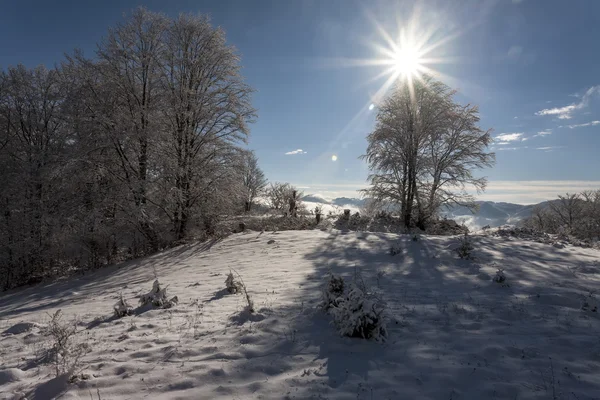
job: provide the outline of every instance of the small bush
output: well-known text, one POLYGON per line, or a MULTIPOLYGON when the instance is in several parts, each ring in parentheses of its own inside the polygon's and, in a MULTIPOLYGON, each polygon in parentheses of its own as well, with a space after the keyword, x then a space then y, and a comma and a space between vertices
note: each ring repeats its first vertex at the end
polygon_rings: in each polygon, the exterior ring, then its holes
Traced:
POLYGON ((52 316, 47 328, 47 333, 52 336, 53 341, 52 346, 49 352, 49 357, 55 365, 55 371, 57 377, 64 374, 71 376, 76 373, 81 357, 89 351, 89 346, 85 343, 75 343, 74 338, 77 332, 77 325, 76 321, 69 322, 63 322, 60 308, 52 316))
POLYGON ((165 308, 170 308, 178 303, 178 297, 176 296, 170 299, 168 299, 166 291, 167 288, 161 288, 159 281, 156 279, 153 284, 152 290, 148 293, 141 296, 139 301, 142 306, 146 305, 151 304, 156 307, 165 308))
POLYGON ((499 269, 496 271, 496 275, 493 277, 493 281, 497 283, 504 284, 506 284, 506 277, 503 269, 499 269))
POLYGON ((334 274, 330 274, 328 283, 322 293, 322 306, 326 311, 337 305, 337 299, 343 296, 345 287, 343 278, 334 274))
POLYGON ((356 269, 353 283, 348 286, 342 277, 330 274, 327 284, 323 291, 322 308, 329 312, 338 331, 342 336, 357 337, 379 341, 384 341, 387 336, 386 324, 387 314, 385 306, 381 301, 374 296, 369 294, 365 284, 358 270, 356 269))
POLYGON ((588 296, 586 296, 582 304, 582 310, 586 311, 597 312, 598 312, 598 305, 597 300, 591 292, 588 296))
MULTIPOLYGON (((232 293, 243 293, 245 297, 247 303, 246 310, 250 313, 255 313, 254 303, 252 299, 247 290, 247 288, 241 276, 238 272, 234 270, 239 280, 235 280, 231 271, 226 280, 226 286, 229 279, 231 275, 231 283, 235 288, 236 292, 229 292, 232 293)), ((229 291, 229 285, 228 288, 229 291)))
POLYGON ((120 298, 114 306, 114 313, 115 317, 120 318, 124 316, 130 315, 133 311, 133 309, 127 302, 120 293, 120 298))
POLYGON ((397 255, 398 254, 402 254, 403 250, 401 246, 398 244, 394 245, 393 244, 390 248, 390 255, 393 256, 397 255))
POLYGON ((459 258, 464 259, 468 259, 466 260, 472 259, 472 252, 474 249, 474 247, 472 243, 470 238, 466 232, 462 238, 461 238, 459 247, 455 249, 459 257, 459 258))
POLYGON ((240 281, 236 280, 232 272, 230 271, 225 281, 226 288, 230 294, 236 294, 242 291, 242 284, 240 281))
POLYGON ((337 299, 336 304, 331 307, 330 312, 341 336, 357 337, 379 341, 383 341, 387 338, 386 319, 386 309, 383 303, 371 296, 361 289, 355 284, 351 284, 347 293, 337 299))

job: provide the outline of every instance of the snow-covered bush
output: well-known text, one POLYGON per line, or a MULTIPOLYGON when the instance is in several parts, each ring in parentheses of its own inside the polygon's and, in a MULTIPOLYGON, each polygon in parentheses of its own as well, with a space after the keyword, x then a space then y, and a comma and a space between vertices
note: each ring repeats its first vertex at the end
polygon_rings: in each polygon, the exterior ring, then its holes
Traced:
POLYGON ((348 289, 347 293, 337 299, 335 304, 332 305, 329 311, 339 332, 342 336, 357 337, 379 341, 383 341, 387 338, 386 319, 386 309, 384 304, 376 298, 369 295, 355 284, 351 284, 348 289))
POLYGON ((237 278, 236 280, 231 270, 225 282, 227 289, 230 293, 240 293, 244 294, 247 304, 246 311, 250 313, 255 313, 254 303, 252 299, 247 290, 247 288, 240 274, 236 271, 237 278))
POLYGON ((495 276, 493 277, 493 281, 497 283, 504 284, 505 284, 506 280, 506 277, 503 269, 498 269, 496 272, 495 276))
POLYGON ((227 289, 229 293, 234 294, 238 293, 242 291, 242 283, 236 279, 235 278, 232 272, 230 271, 225 281, 226 289, 227 289))
POLYGON ((387 336, 386 323, 387 314, 384 303, 369 293, 358 269, 355 273, 354 282, 347 285, 342 277, 330 274, 327 284, 323 291, 321 307, 333 317, 333 321, 338 331, 342 336, 357 337, 379 341, 384 341, 387 336))
POLYGON ((472 257, 472 252, 474 249, 474 247, 470 238, 466 232, 462 238, 461 238, 459 246, 455 250, 460 258, 463 259, 471 259, 472 257))
POLYGON ((159 281, 156 279, 153 284, 152 290, 148 293, 141 296, 139 301, 142 306, 149 304, 151 304, 154 306, 164 308, 170 308, 178 303, 178 297, 176 296, 170 299, 168 299, 166 291, 167 288, 161 288, 159 281))
POLYGON ((337 299, 344 295, 345 285, 344 281, 341 276, 337 276, 333 274, 330 274, 328 283, 322 293, 322 306, 326 311, 337 305, 337 299))
POLYGON ((114 313, 117 318, 118 318, 129 315, 133 312, 133 309, 127 302, 123 297, 121 293, 119 299, 117 302, 114 306, 114 313))
POLYGON ((77 321, 65 322, 62 319, 62 313, 60 309, 53 314, 49 323, 46 329, 46 333, 52 337, 52 346, 48 354, 55 367, 55 372, 57 377, 64 374, 73 375, 78 367, 80 362, 81 357, 89 351, 89 347, 87 343, 75 343, 75 337, 77 330, 77 321))
POLYGON ((398 244, 396 245, 392 245, 390 248, 390 255, 392 256, 396 256, 394 255, 400 254, 403 252, 402 247, 398 244))
POLYGON ((585 311, 598 312, 598 304, 597 300, 594 295, 591 292, 589 295, 584 298, 581 308, 585 311))

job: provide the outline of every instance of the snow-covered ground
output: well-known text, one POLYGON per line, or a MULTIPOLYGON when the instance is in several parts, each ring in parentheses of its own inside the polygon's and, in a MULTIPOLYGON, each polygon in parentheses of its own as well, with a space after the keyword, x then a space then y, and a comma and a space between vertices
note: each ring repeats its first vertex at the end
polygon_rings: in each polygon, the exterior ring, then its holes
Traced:
POLYGON ((460 260, 453 251, 459 238, 422 236, 420 242, 399 235, 316 230, 235 234, 220 242, 187 245, 72 280, 10 292, 0 298, 0 398, 63 399, 449 399, 600 399, 600 324, 598 313, 580 309, 586 296, 600 289, 600 251, 567 246, 563 248, 515 239, 486 236, 474 236, 474 260, 460 260), (350 278, 358 267, 366 281, 387 303, 392 318, 388 323, 389 338, 385 344, 338 336, 329 316, 316 307, 330 270, 350 278), (63 378, 54 379, 54 369, 36 358, 51 345, 43 329, 56 309, 61 309, 65 320, 78 319, 77 342, 88 344, 90 351, 80 361, 82 378, 68 385, 63 378), (112 319, 112 309, 120 293, 135 306, 138 296, 151 290, 155 271, 168 294, 180 298, 174 309, 141 310, 122 319, 112 319), (253 315, 244 312, 245 297, 226 293, 224 281, 231 268, 240 272, 258 311, 253 315), (504 269, 507 286, 491 281, 498 268, 504 269), (402 249, 399 255, 390 256, 390 246, 402 249))

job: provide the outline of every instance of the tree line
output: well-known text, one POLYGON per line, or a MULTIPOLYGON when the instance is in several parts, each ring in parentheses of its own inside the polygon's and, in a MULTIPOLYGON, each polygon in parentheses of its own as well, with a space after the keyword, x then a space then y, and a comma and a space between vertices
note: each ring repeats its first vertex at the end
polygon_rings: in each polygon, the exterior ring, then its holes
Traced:
POLYGON ((0 286, 10 287, 70 268, 103 265, 124 257, 155 251, 194 232, 212 233, 218 220, 227 214, 247 210, 267 183, 255 155, 245 147, 250 125, 257 115, 250 101, 253 90, 240 75, 240 59, 235 49, 227 44, 224 31, 211 25, 206 15, 182 15, 174 19, 138 8, 121 23, 110 29, 91 58, 76 50, 53 68, 15 66, 0 72, 0 277, 0 286))
POLYGON ((559 195, 558 199, 541 203, 533 208, 531 216, 523 221, 523 226, 539 231, 553 234, 572 235, 583 240, 598 240, 600 237, 600 190, 589 190, 580 193, 559 195))

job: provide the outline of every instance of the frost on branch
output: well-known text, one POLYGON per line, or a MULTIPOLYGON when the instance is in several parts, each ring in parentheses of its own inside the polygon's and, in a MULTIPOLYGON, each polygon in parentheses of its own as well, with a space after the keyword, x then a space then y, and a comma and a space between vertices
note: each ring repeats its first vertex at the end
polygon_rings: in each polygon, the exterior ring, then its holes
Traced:
POLYGON ((159 282, 157 278, 153 284, 153 288, 149 293, 145 294, 140 297, 140 304, 143 306, 149 304, 151 304, 156 307, 166 308, 170 308, 177 304, 178 300, 177 295, 170 299, 167 298, 166 287, 162 289, 159 282))

